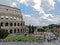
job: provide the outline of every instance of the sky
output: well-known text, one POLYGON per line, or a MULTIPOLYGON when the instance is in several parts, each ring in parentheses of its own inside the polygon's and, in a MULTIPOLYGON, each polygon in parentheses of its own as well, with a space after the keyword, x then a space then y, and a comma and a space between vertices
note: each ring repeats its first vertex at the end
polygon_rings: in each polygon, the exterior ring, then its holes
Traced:
POLYGON ((23 16, 23 20, 24 20, 26 25, 30 25, 41 26, 45 26, 51 24, 60 24, 60 0, 0 0, 0 4, 7 5, 13 7, 19 8, 23 16))

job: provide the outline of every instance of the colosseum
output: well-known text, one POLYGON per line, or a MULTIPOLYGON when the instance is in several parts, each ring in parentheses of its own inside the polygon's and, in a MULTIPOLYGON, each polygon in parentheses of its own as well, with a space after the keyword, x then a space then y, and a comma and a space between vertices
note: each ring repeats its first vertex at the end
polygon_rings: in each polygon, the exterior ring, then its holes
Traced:
POLYGON ((24 33, 26 32, 25 22, 23 20, 22 15, 20 11, 21 10, 17 8, 4 5, 0 5, 0 23, 1 29, 4 29, 9 32, 9 34, 24 33))

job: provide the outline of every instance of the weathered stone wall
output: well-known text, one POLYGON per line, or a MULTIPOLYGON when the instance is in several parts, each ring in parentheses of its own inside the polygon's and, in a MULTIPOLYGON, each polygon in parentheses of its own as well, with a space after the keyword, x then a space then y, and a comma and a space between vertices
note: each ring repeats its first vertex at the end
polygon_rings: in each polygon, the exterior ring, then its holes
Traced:
POLYGON ((22 15, 19 9, 14 7, 7 6, 3 5, 0 5, 0 24, 2 29, 4 29, 10 33, 22 33, 26 32, 25 23, 23 20, 22 15))

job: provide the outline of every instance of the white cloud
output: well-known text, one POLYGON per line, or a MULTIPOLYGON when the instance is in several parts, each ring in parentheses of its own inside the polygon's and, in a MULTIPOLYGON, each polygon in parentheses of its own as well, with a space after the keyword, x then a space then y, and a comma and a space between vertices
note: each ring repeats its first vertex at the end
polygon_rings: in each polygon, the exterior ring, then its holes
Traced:
POLYGON ((59 16, 55 16, 52 14, 46 14, 45 10, 46 11, 54 10, 54 6, 55 4, 54 0, 0 0, 0 2, 4 2, 0 4, 2 4, 9 5, 13 7, 17 7, 17 4, 23 4, 27 6, 31 6, 34 10, 35 11, 39 12, 39 16, 41 17, 36 18, 38 17, 34 17, 30 15, 24 14, 23 15, 23 16, 25 23, 29 25, 29 24, 36 25, 47 25, 53 23, 58 23, 60 21, 59 16), (6 4, 6 2, 7 2, 7 3, 6 4))
POLYGON ((36 9, 36 11, 40 12, 44 12, 45 8, 46 10, 50 10, 54 9, 54 4, 55 4, 54 0, 36 0, 38 1, 34 0, 0 0, 1 3, 2 1, 4 5, 5 2, 6 5, 15 6, 20 3, 25 4, 23 5, 34 7, 32 8, 36 9), (6 4, 6 2, 7 2, 7 3, 6 4))
POLYGON ((11 2, 13 3, 9 6, 13 7, 17 7, 17 4, 15 2, 11 2))
POLYGON ((0 4, 11 6, 14 6, 15 8, 16 4, 18 4, 17 0, 0 0, 0 4))
POLYGON ((18 2, 23 4, 32 6, 33 8, 40 9, 41 6, 43 9, 47 9, 50 10, 54 9, 54 4, 55 4, 54 0, 36 0, 38 1, 34 0, 17 0, 18 2), (38 7, 35 7, 36 6, 38 7))
POLYGON ((17 0, 18 3, 22 3, 26 5, 27 5, 27 0, 17 0))
POLYGON ((23 15, 23 18, 26 24, 29 25, 29 24, 34 25, 39 25, 40 24, 38 19, 36 19, 36 18, 29 15, 23 15))
POLYGON ((34 25, 35 25, 39 26, 37 25, 42 26, 51 24, 55 24, 59 23, 60 19, 59 20, 60 16, 55 16, 54 14, 54 16, 51 14, 47 14, 46 16, 42 16, 37 18, 30 15, 24 14, 23 13, 23 18, 26 24, 29 25, 29 24, 34 25))
POLYGON ((53 10, 54 8, 55 3, 54 0, 42 0, 41 5, 41 7, 45 10, 53 10))
POLYGON ((0 3, 8 5, 13 5, 11 4, 15 5, 21 3, 28 6, 30 5, 31 6, 34 8, 36 8, 37 10, 43 8, 44 9, 54 9, 54 4, 55 4, 54 0, 36 0, 38 1, 34 0, 0 0, 0 3), (7 3, 6 4, 6 2, 7 2, 7 3), (36 6, 38 7, 35 7, 36 6), (37 9, 37 8, 38 8, 39 9, 37 9))

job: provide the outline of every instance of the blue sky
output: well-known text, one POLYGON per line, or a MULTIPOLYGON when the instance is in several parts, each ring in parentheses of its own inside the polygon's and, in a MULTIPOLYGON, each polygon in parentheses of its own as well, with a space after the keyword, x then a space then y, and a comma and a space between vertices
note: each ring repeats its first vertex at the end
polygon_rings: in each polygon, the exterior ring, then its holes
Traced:
POLYGON ((55 3, 56 3, 54 7, 55 7, 55 9, 47 12, 45 13, 50 13, 56 15, 60 15, 60 2, 56 1, 55 3))
POLYGON ((30 25, 31 23, 31 25, 42 26, 52 24, 59 24, 60 22, 59 23, 60 19, 60 0, 36 0, 38 1, 34 0, 0 0, 0 4, 7 5, 13 7, 19 8, 21 10, 23 17, 24 20, 26 25, 30 25))

